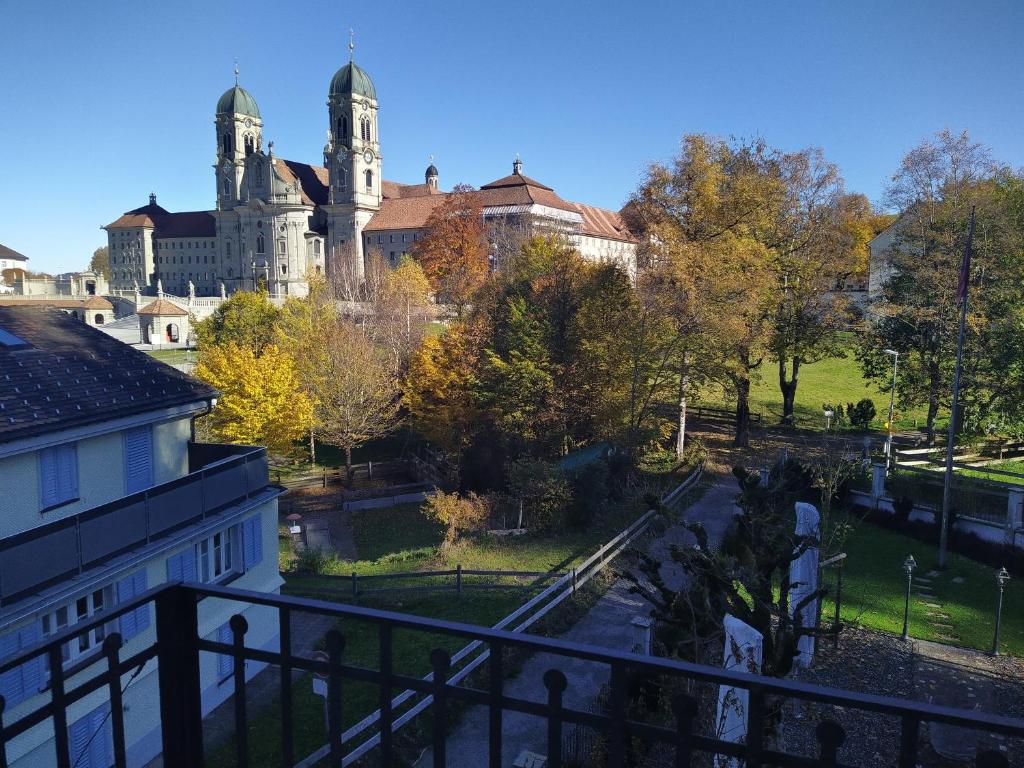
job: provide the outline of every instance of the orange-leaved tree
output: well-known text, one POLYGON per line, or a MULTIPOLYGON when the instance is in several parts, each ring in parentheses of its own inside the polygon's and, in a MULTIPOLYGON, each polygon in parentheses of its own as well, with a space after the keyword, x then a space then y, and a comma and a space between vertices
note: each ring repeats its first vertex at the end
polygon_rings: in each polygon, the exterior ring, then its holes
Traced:
POLYGON ((482 203, 478 195, 470 186, 458 185, 428 217, 424 235, 413 244, 412 252, 438 295, 439 301, 451 304, 457 317, 462 317, 474 294, 485 282, 489 269, 487 232, 483 218, 482 203))

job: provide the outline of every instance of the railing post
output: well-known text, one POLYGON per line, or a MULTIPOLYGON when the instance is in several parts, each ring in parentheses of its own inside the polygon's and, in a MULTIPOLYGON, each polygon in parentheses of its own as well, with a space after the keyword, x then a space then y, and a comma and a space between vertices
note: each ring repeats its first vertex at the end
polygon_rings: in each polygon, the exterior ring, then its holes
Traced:
POLYGON ((233 652, 232 657, 233 665, 235 733, 237 768, 248 768, 248 754, 245 664, 244 651, 244 636, 248 629, 248 623, 242 614, 234 614, 229 621, 229 626, 232 633, 233 652))
MULTIPOLYGON (((546 768, 561 768, 562 760, 561 750, 562 746, 562 696, 567 687, 567 679, 564 673, 556 669, 550 669, 543 675, 543 682, 548 691, 548 700, 547 759, 546 768)), ((621 765, 612 758, 609 763, 614 766, 621 765)))
POLYGON ((838 764, 838 751, 845 739, 845 730, 837 723, 830 720, 824 720, 817 726, 816 731, 820 751, 819 764, 822 768, 835 768, 838 764))
POLYGON ((440 768, 447 765, 446 756, 447 722, 446 701, 447 697, 446 684, 447 673, 450 667, 451 659, 450 655, 442 649, 434 649, 430 655, 430 661, 433 668, 433 680, 432 737, 433 759, 432 765, 440 768))
POLYGON ((608 764, 614 768, 625 766, 625 759, 627 704, 626 670, 622 662, 612 662, 610 678, 610 708, 611 722, 608 735, 608 764))
POLYGON ((693 724, 697 714, 697 703, 693 697, 683 694, 677 694, 672 701, 672 708, 676 721, 676 749, 674 763, 674 768, 691 768, 693 724))
POLYGON ((281 716, 282 738, 282 768, 292 768, 295 762, 294 757, 294 746, 292 700, 292 667, 290 659, 292 654, 291 635, 291 613, 287 607, 281 606, 279 610, 279 645, 281 653, 281 716))
POLYGON ((456 586, 457 598, 461 598, 462 594, 462 567, 460 562, 456 568, 456 586))
POLYGON ((126 750, 122 696, 119 651, 122 646, 122 637, 119 633, 115 632, 106 637, 102 647, 108 663, 108 686, 110 701, 114 761, 116 768, 126 768, 126 750))
POLYGON ((176 585, 163 590, 155 597, 161 723, 164 766, 168 768, 191 768, 204 764, 202 737, 201 690, 198 643, 198 616, 196 596, 185 586, 176 585))
POLYGON ((8 768, 8 763, 6 751, 6 738, 4 732, 3 716, 6 705, 6 699, 0 694, 0 768, 8 768))
POLYGON ((352 599, 354 603, 358 602, 358 589, 357 582, 358 576, 356 572, 352 572, 351 576, 352 594, 352 599))
POLYGON ((328 712, 328 731, 331 765, 340 765, 343 757, 341 736, 343 728, 342 711, 342 680, 340 671, 342 655, 345 644, 344 638, 338 630, 330 630, 327 635, 327 645, 329 657, 328 698, 327 706, 328 712))
POLYGON ((392 685, 393 663, 392 627, 389 623, 383 622, 378 625, 379 638, 379 664, 381 679, 379 689, 380 735, 381 766, 389 766, 393 764, 392 743, 392 685))
POLYGON ((500 642, 492 641, 490 645, 489 656, 489 768, 502 768, 502 727, 503 713, 502 706, 503 684, 503 651, 504 647, 500 642))
POLYGON ((833 631, 833 642, 834 650, 838 648, 840 632, 841 632, 841 610, 843 583, 843 570, 844 560, 840 560, 837 565, 837 584, 835 610, 835 615, 833 631))
POLYGON ((898 767, 903 768, 915 768, 917 764, 919 725, 919 720, 910 716, 904 715, 901 721, 900 749, 898 767))

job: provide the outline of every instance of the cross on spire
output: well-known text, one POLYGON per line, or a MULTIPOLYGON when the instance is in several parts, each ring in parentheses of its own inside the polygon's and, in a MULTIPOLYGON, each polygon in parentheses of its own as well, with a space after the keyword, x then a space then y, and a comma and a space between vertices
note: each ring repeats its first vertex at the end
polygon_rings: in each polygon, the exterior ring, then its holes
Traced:
POLYGON ((348 46, 350 54, 350 62, 354 61, 354 52, 355 48, 354 37, 354 31, 350 27, 349 34, 349 42, 348 46))
POLYGON ((234 72, 236 84, 237 87, 239 84, 239 75, 240 73, 237 56, 234 60, 234 72))

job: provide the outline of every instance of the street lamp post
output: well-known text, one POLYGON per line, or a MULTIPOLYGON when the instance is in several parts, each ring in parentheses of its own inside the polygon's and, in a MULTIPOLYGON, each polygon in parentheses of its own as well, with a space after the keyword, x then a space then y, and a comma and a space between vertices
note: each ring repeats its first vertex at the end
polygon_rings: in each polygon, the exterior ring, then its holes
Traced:
POLYGON ((893 357, 894 363, 893 373, 887 424, 888 428, 888 433, 885 451, 887 466, 891 456, 893 432, 894 402, 899 352, 891 349, 885 349, 883 354, 893 357))
POLYGON ((831 409, 826 408, 823 412, 826 419, 826 432, 829 432, 831 420, 835 412, 831 409))
POLYGON ((1010 579, 1010 575, 1004 566, 996 574, 996 580, 998 588, 998 598, 993 641, 991 655, 995 656, 999 655, 999 640, 1004 591, 1005 588, 1010 579))
POLYGON ((909 611, 913 571, 917 564, 912 555, 908 555, 903 564, 903 568, 907 577, 904 617, 902 635, 902 640, 907 641, 909 637, 909 611))

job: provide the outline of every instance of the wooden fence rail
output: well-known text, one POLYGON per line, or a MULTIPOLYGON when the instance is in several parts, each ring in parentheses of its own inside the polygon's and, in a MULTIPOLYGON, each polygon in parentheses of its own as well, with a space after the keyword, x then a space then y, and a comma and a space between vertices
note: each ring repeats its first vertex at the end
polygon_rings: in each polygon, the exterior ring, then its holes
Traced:
MULTIPOLYGON (((459 564, 455 569, 360 575, 354 571, 349 575, 325 574, 320 575, 310 574, 314 578, 330 583, 345 584, 345 590, 350 592, 354 600, 363 595, 387 592, 410 592, 440 590, 453 590, 460 596, 463 589, 485 589, 502 588, 519 585, 497 582, 485 584, 464 584, 464 577, 500 579, 506 578, 519 579, 535 579, 533 586, 553 578, 561 578, 568 574, 563 571, 528 571, 465 569, 459 564), (418 580, 433 579, 449 579, 431 584, 413 585, 402 585, 364 589, 360 585, 367 582, 418 580)), ((299 585, 297 590, 305 594, 338 594, 330 589, 305 588, 299 585)))

